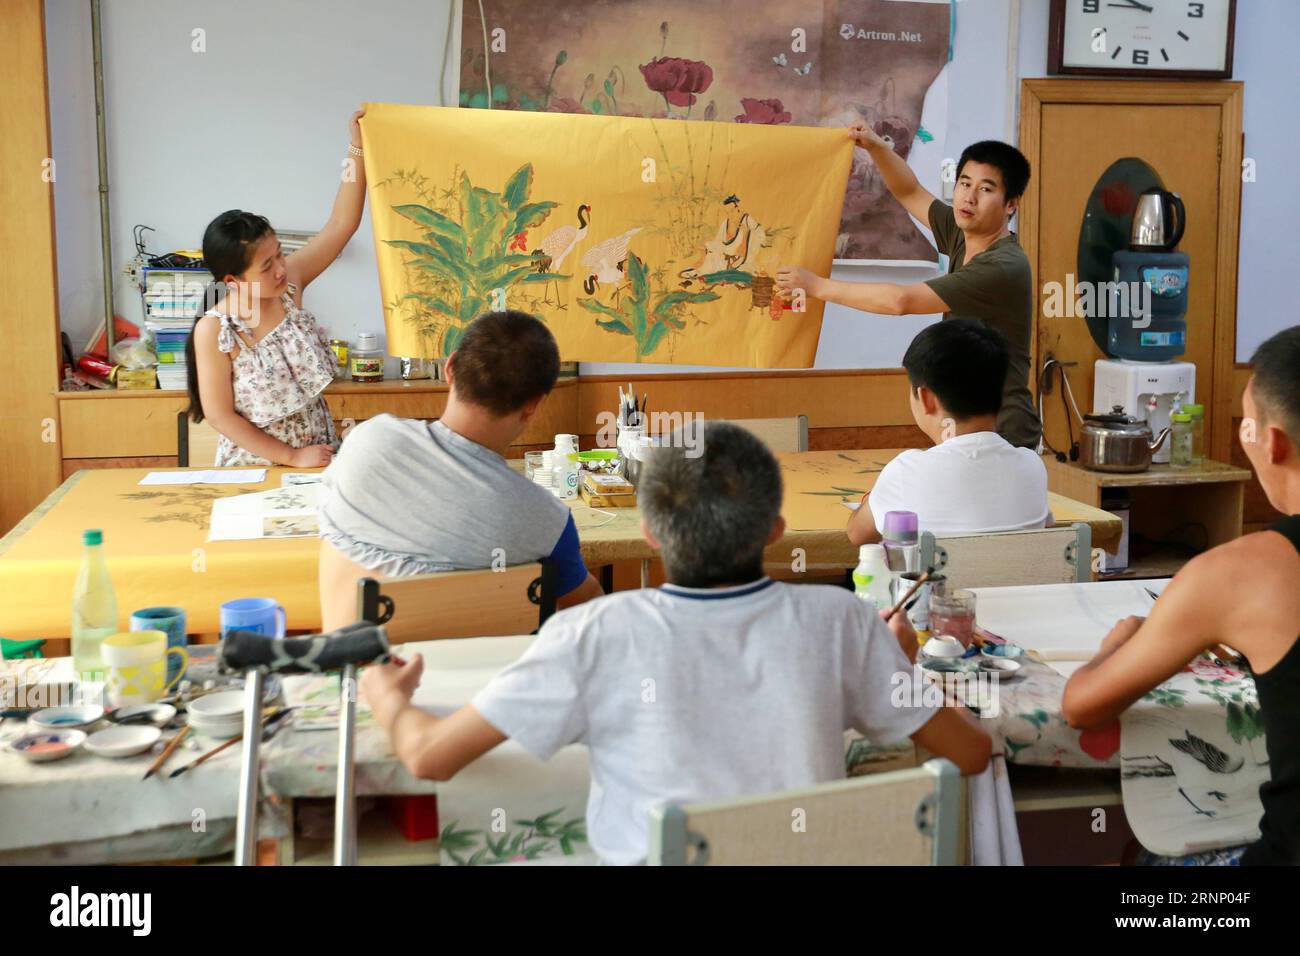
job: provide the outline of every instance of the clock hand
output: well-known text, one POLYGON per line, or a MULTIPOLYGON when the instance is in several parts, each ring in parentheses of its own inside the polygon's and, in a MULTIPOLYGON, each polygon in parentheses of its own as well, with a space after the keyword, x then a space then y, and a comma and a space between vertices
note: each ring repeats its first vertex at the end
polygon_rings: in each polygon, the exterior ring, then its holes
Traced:
POLYGON ((1137 0, 1128 0, 1128 3, 1108 3, 1107 7, 1116 7, 1122 9, 1138 9, 1149 13, 1153 12, 1154 8, 1150 6, 1137 2, 1137 0))

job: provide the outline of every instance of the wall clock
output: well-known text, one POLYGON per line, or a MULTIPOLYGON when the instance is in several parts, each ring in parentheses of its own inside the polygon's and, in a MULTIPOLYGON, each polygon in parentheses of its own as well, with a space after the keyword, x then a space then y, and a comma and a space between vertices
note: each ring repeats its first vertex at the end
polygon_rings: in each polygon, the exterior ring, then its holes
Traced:
POLYGON ((1052 0, 1049 30, 1048 71, 1052 74, 1067 74, 1210 79, 1231 77, 1236 0, 1052 0))

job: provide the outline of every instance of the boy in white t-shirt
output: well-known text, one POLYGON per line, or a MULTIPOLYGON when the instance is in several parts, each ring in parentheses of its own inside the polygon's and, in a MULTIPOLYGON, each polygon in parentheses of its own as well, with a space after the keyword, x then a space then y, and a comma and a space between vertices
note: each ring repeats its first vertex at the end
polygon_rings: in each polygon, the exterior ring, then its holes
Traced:
POLYGON ((880 541, 885 515, 892 510, 916 512, 920 527, 937 535, 1037 529, 1051 523, 1046 470, 1040 455, 1027 448, 1013 446, 995 431, 1009 357, 1005 340, 998 331, 976 320, 951 319, 927 327, 913 340, 902 361, 910 382, 909 402, 917 426, 936 444, 932 449, 903 451, 883 469, 874 486, 849 521, 846 533, 855 546, 880 541))
POLYGON ((644 862, 649 808, 664 801, 699 801, 794 788, 845 777, 843 730, 852 727, 879 744, 909 738, 970 774, 985 769, 992 743, 969 712, 894 693, 901 673, 909 682, 917 638, 900 613, 888 627, 868 605, 838 587, 778 583, 763 575, 763 550, 783 535, 781 470, 760 440, 732 424, 707 424, 703 442, 659 450, 638 487, 646 538, 662 552, 668 585, 610 595, 552 616, 528 650, 457 712, 441 720, 409 704, 421 673, 421 660, 367 669, 361 684, 378 722, 390 732, 395 753, 415 776, 444 780, 509 737, 543 760, 570 743, 587 744, 592 778, 586 825, 591 847, 605 863, 644 862))

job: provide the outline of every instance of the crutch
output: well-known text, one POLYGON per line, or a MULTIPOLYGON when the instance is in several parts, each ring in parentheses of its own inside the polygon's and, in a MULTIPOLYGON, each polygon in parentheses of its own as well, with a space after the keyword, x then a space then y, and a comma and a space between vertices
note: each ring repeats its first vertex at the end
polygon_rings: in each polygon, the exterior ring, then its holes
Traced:
POLYGON ((266 674, 322 673, 341 671, 339 742, 334 843, 334 864, 340 866, 356 864, 356 824, 354 810, 354 752, 356 681, 357 669, 365 664, 390 660, 389 642, 383 626, 365 622, 358 622, 328 633, 298 638, 275 638, 249 631, 231 631, 220 643, 219 658, 223 672, 241 672, 245 679, 244 729, 236 841, 236 866, 255 864, 263 686, 266 674))

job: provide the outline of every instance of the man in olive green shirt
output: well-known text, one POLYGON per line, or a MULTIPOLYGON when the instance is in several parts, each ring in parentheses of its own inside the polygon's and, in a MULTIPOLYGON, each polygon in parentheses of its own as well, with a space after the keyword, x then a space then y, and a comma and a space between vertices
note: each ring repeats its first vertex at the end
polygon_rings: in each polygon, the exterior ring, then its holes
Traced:
POLYGON ((777 287, 786 292, 801 288, 806 295, 873 313, 892 315, 944 313, 944 319, 965 318, 977 319, 1001 332, 1009 345, 1010 363, 996 429, 1012 445, 1036 449, 1042 428, 1028 385, 1034 292, 1030 264, 1009 224, 1029 179, 1029 163, 1019 151, 1004 142, 986 141, 968 146, 958 163, 953 205, 949 206, 925 190, 902 158, 868 126, 859 123, 848 134, 871 155, 891 193, 914 218, 928 223, 939 251, 949 257, 949 273, 914 285, 848 282, 829 279, 795 266, 783 266, 777 273, 777 287))

